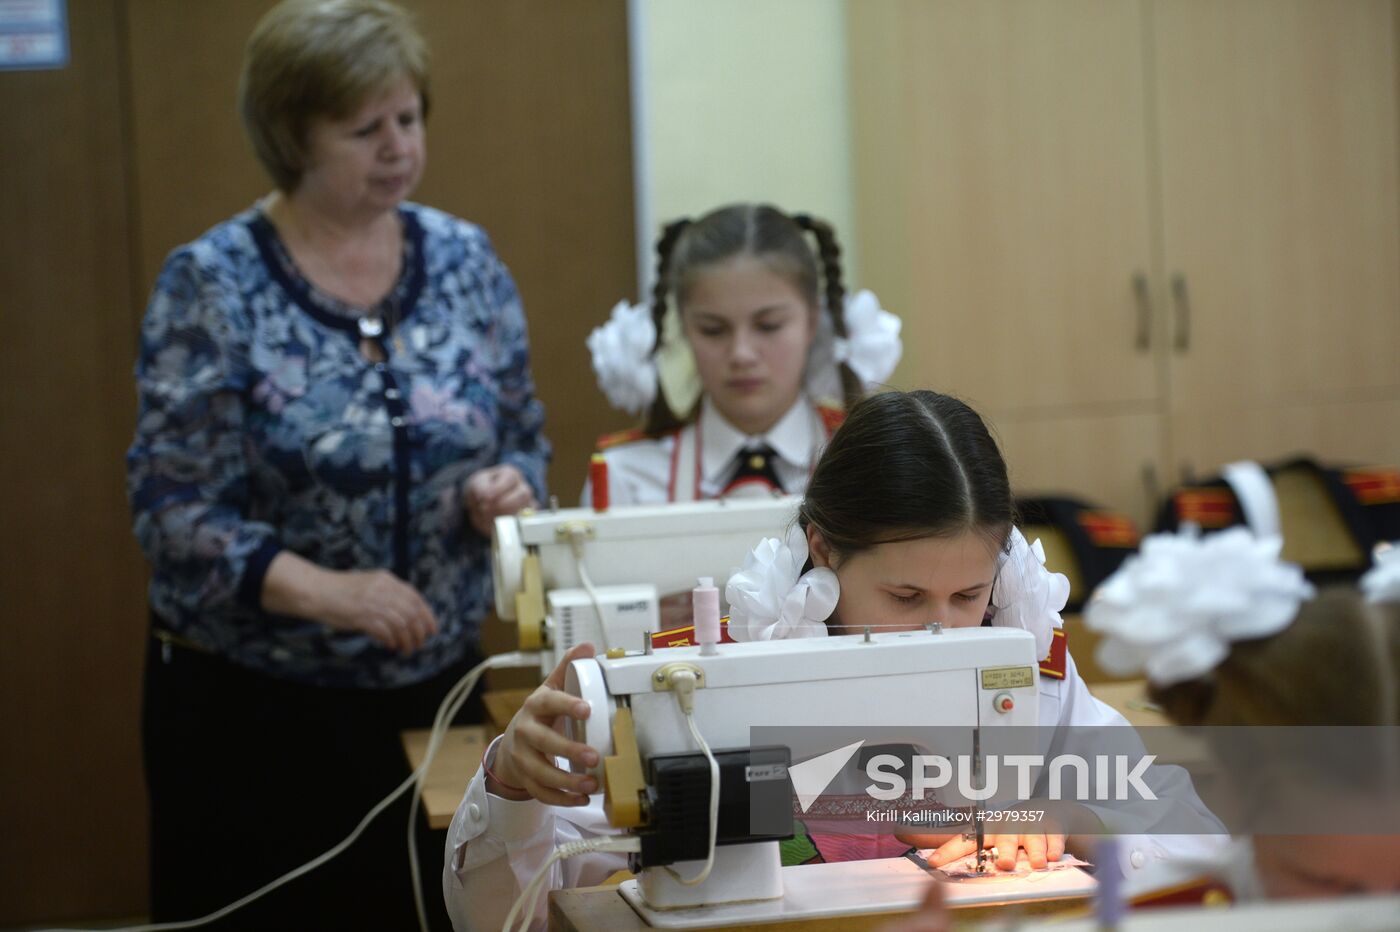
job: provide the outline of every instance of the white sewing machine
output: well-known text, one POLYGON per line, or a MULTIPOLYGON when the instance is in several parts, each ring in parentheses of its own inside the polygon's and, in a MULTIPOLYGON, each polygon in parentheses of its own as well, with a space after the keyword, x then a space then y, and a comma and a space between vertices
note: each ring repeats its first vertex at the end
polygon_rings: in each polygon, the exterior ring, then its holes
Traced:
POLYGON ((497 518, 493 543, 493 563, 496 611, 502 619, 518 623, 520 650, 543 650, 541 669, 547 673, 572 646, 585 642, 595 643, 600 652, 609 647, 640 648, 644 634, 660 629, 659 598, 691 590, 700 576, 712 576, 721 593, 729 576, 763 537, 781 537, 796 516, 798 496, 755 499, 735 499, 655 506, 628 506, 599 512, 586 508, 554 509, 497 518))
MULTIPOLYGON (((623 883, 621 893, 653 927, 683 928, 908 909, 920 902, 930 878, 922 866, 904 858, 780 867, 779 834, 754 835, 750 807, 777 806, 790 834, 793 795, 817 795, 856 753, 852 746, 836 747, 818 731, 804 747, 753 746, 750 729, 757 726, 898 727, 956 726, 971 739, 993 726, 1037 724, 1038 664, 1031 634, 1007 628, 931 629, 926 630, 720 645, 709 655, 699 647, 683 647, 574 661, 565 687, 591 704, 591 717, 571 724, 572 736, 593 746, 601 762, 596 770, 611 823, 640 837, 641 853, 631 856, 641 878, 623 883), (710 849, 709 763, 691 732, 681 705, 689 693, 694 723, 721 766, 713 867, 707 879, 694 887, 680 883, 667 867, 688 878, 698 877, 710 849)), ((1093 879, 1074 869, 1048 873, 1019 895, 1040 899, 1093 889, 1093 879)), ((1003 902, 1019 898, 1012 884, 954 886, 958 903, 1003 902)), ((867 782, 858 768, 856 786, 867 782)))

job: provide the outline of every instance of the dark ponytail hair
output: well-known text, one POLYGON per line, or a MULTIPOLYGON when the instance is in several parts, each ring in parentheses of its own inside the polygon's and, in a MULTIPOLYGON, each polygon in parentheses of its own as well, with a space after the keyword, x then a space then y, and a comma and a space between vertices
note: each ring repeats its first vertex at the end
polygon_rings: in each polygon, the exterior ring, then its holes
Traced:
POLYGON ((984 534, 998 551, 1005 548, 1016 516, 1005 461, 981 417, 957 398, 921 389, 913 392, 890 391, 868 397, 854 406, 820 458, 809 483, 797 518, 802 528, 815 527, 840 560, 883 543, 934 537, 952 537, 972 530, 984 534))
MULTIPOLYGON (((719 208, 696 220, 682 218, 666 225, 657 243, 657 270, 651 305, 659 347, 670 297, 680 305, 697 276, 712 265, 737 256, 753 256, 771 270, 787 279, 813 308, 825 307, 837 336, 846 337, 843 314, 845 289, 840 261, 841 251, 830 223, 804 214, 790 216, 772 205, 740 203, 719 208), (806 236, 809 232, 817 245, 815 254, 806 236)), ((696 411, 673 412, 660 391, 647 416, 645 428, 651 434, 661 433, 693 420, 696 411)), ((860 381, 843 362, 839 367, 844 403, 848 410, 863 396, 860 381)))

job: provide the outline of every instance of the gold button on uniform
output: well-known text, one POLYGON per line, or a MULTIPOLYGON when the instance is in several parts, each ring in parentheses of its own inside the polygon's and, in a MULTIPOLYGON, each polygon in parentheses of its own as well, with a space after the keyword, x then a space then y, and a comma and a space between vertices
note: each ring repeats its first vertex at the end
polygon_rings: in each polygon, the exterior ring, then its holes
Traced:
POLYGON ((749 468, 756 470, 760 470, 764 468, 766 464, 766 458, 761 454, 754 454, 749 459, 749 468))

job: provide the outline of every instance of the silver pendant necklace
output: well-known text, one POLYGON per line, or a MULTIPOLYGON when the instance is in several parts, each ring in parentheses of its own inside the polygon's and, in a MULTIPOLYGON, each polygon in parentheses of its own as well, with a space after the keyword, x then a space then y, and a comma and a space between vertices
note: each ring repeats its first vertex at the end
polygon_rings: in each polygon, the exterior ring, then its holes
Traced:
POLYGON ((360 335, 364 338, 374 340, 383 335, 385 327, 383 318, 376 313, 359 317, 357 322, 360 335))

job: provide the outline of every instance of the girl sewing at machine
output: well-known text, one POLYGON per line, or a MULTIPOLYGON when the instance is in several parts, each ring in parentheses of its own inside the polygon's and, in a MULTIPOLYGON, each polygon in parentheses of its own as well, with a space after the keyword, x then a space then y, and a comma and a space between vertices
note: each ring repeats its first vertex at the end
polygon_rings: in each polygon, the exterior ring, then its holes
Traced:
MULTIPOLYGON (((1321 768, 1303 768, 1304 760, 1291 758, 1286 769, 1248 767, 1231 771, 1233 794, 1271 822, 1285 825, 1304 813, 1318 812, 1337 829, 1350 828, 1354 834, 1260 833, 1240 838, 1208 858, 1177 860, 1146 878, 1149 887, 1182 889, 1223 882, 1234 899, 1312 899, 1400 892, 1400 834, 1393 834, 1400 812, 1396 725, 1400 720, 1400 547, 1378 552, 1375 567, 1361 580, 1361 592, 1339 587, 1315 595, 1298 568, 1278 561, 1279 541, 1258 541, 1241 529, 1203 537, 1191 533, 1155 535, 1144 540, 1141 551, 1104 583, 1086 610, 1086 623, 1103 635, 1098 660, 1115 674, 1147 674, 1151 699, 1177 724, 1203 727, 1218 754, 1249 728, 1287 726, 1340 726, 1347 742, 1361 725, 1371 738, 1360 781, 1352 781, 1354 769, 1331 759, 1321 768)), ((918 914, 890 928, 887 932, 944 932, 951 924, 936 883, 918 914)), ((1360 759, 1356 750, 1341 757, 1360 759)))
MULTIPOLYGON (((1016 531, 1005 462, 979 416, 955 398, 924 391, 879 394, 857 404, 820 459, 787 542, 764 541, 727 587, 731 636, 738 640, 825 636, 862 628, 916 629, 936 621, 948 628, 995 624, 1029 630, 1043 659, 1039 701, 1041 724, 1128 726, 1119 714, 1090 696, 1067 653, 1051 651, 1069 585, 1063 576, 1045 571, 1039 554, 1016 531)), ((460 929, 501 917, 556 844, 609 831, 593 777, 567 773, 553 765, 558 756, 591 768, 597 761, 591 748, 564 739, 553 727, 561 716, 587 717, 588 705, 561 691, 564 665, 591 650, 585 646, 571 654, 517 714, 470 784, 449 835, 444 890, 460 929)), ((1201 835, 1140 835, 1127 838, 1121 864, 1100 868, 1135 872, 1158 858, 1202 854, 1225 843, 1219 823, 1201 804, 1183 770, 1160 766, 1147 779, 1156 795, 1185 811, 1201 835)), ((1036 867, 1066 850, 1064 834, 986 836, 1003 867, 1012 867, 1021 849, 1036 867)), ((597 883, 626 864, 619 855, 590 853, 555 866, 552 887, 597 883)), ((835 860, 895 854, 878 835, 839 838, 821 857, 835 860)), ((906 838, 899 847, 938 845, 932 863, 943 864, 971 854, 976 844, 960 835, 952 838, 906 838)))
MULTIPOLYGON (((745 494, 802 493, 820 449, 864 388, 887 380, 900 356, 899 320, 881 309, 872 293, 846 294, 836 233, 827 222, 805 214, 789 215, 772 206, 745 203, 721 207, 696 220, 682 219, 667 224, 657 246, 656 282, 650 305, 618 303, 608 323, 596 329, 587 340, 599 385, 614 407, 645 416, 644 426, 600 439, 612 505, 682 502, 745 494)), ((584 505, 591 502, 591 484, 584 487, 584 505)))

